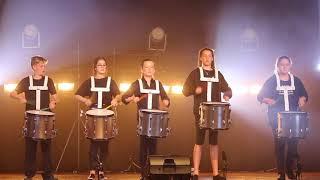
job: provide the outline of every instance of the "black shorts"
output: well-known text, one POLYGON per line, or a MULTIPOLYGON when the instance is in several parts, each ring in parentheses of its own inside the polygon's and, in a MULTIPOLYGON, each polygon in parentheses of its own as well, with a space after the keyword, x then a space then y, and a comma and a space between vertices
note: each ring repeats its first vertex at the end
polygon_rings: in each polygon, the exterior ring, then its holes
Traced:
POLYGON ((218 143, 218 132, 217 130, 207 129, 200 129, 199 127, 200 115, 195 115, 195 132, 196 138, 195 136, 196 141, 195 144, 199 145, 203 145, 204 143, 206 132, 209 131, 209 144, 212 145, 217 145, 218 143))

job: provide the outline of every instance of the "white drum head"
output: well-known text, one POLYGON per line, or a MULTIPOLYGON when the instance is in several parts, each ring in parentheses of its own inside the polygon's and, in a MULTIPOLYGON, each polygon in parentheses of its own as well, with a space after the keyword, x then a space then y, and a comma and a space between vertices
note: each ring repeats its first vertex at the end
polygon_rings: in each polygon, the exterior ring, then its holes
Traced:
POLYGON ((230 103, 226 102, 203 102, 200 104, 211 105, 221 105, 219 106, 224 105, 230 105, 230 103))
POLYGON ((282 114, 306 114, 306 112, 300 111, 282 111, 278 113, 282 114))
POLYGON ((152 113, 169 113, 167 111, 154 109, 142 109, 139 111, 143 112, 152 113))
POLYGON ((110 116, 114 115, 114 112, 110 110, 104 109, 91 109, 93 110, 88 110, 86 113, 86 115, 99 116, 110 116))
POLYGON ((35 110, 29 110, 25 112, 27 113, 37 115, 52 116, 55 114, 52 112, 47 111, 35 110))

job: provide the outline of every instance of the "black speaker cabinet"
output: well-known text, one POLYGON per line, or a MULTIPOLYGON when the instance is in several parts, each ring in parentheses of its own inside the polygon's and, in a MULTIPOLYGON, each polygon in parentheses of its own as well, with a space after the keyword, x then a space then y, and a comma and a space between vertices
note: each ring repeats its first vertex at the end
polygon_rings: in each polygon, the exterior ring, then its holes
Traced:
POLYGON ((171 156, 157 155, 149 155, 148 158, 148 173, 151 180, 173 180, 171 179, 178 180, 189 180, 191 176, 191 165, 190 158, 185 156, 177 156, 169 155, 171 156))

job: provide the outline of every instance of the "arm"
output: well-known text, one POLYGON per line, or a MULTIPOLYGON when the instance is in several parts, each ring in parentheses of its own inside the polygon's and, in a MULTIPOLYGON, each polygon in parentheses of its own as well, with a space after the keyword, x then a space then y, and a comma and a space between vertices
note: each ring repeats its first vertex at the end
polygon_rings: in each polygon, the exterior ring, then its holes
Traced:
POLYGON ((111 82, 111 91, 113 99, 112 98, 111 105, 113 106, 117 106, 118 104, 121 100, 120 90, 119 89, 115 81, 113 79, 111 82))
POLYGON ((219 70, 219 80, 221 83, 221 90, 223 94, 223 98, 227 101, 229 101, 230 98, 232 98, 232 90, 229 86, 223 75, 222 75, 219 70))
POLYGON ((160 95, 161 99, 159 100, 162 100, 163 104, 167 107, 171 106, 170 105, 170 100, 161 82, 160 83, 160 95))
POLYGON ((50 96, 49 108, 52 110, 55 108, 57 103, 59 102, 55 86, 52 79, 50 78, 49 77, 48 88, 50 96))
POLYGON ((14 99, 19 100, 20 103, 25 104, 27 103, 27 101, 25 97, 25 92, 27 88, 26 79, 24 79, 20 81, 17 86, 15 90, 10 93, 10 97, 14 99))
POLYGON ((17 100, 21 103, 23 104, 27 103, 27 100, 25 98, 24 93, 17 94, 19 93, 15 90, 10 93, 10 97, 17 100))
POLYGON ((272 89, 276 87, 273 87, 272 84, 272 78, 269 78, 264 84, 257 96, 257 100, 261 103, 264 103, 269 105, 273 105, 277 102, 272 98, 272 89))
POLYGON ((86 98, 86 96, 90 96, 90 83, 89 85, 90 81, 89 80, 85 80, 87 81, 84 81, 76 92, 75 94, 75 98, 82 103, 83 103, 88 107, 90 107, 91 106, 93 102, 88 98, 86 98))
POLYGON ((91 100, 80 95, 75 95, 75 98, 79 101, 83 103, 88 107, 90 107, 92 104, 91 100))
POLYGON ((296 79, 297 85, 299 98, 298 103, 299 107, 303 107, 306 103, 308 100, 308 95, 306 90, 301 80, 297 78, 296 79))
POLYGON ((195 72, 197 71, 192 71, 187 78, 183 86, 183 90, 182 91, 184 95, 185 96, 187 97, 195 94, 196 93, 195 90, 196 92, 195 81, 195 72))
POLYGON ((122 95, 121 100, 124 104, 127 104, 131 102, 131 101, 138 102, 139 100, 137 89, 139 89, 138 81, 134 81, 136 82, 132 83, 130 87, 127 92, 126 92, 122 95))

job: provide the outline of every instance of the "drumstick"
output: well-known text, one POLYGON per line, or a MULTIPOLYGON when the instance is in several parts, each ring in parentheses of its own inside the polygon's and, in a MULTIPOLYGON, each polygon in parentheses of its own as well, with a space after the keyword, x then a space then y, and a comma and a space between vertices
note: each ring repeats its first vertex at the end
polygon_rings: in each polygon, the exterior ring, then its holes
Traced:
MULTIPOLYGON (((105 108, 103 109, 107 109, 106 110, 112 107, 114 105, 111 104, 105 108)), ((122 105, 121 101, 118 105, 122 105)))
POLYGON ((112 104, 111 104, 105 108, 103 109, 107 109, 106 110, 110 108, 111 106, 112 108, 112 104))
POLYGON ((50 109, 50 107, 45 108, 39 110, 41 111, 45 111, 50 109))

